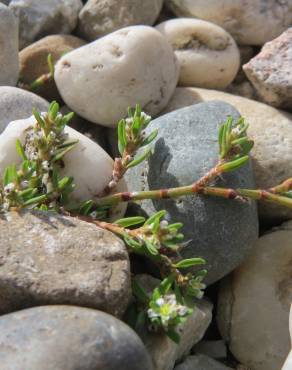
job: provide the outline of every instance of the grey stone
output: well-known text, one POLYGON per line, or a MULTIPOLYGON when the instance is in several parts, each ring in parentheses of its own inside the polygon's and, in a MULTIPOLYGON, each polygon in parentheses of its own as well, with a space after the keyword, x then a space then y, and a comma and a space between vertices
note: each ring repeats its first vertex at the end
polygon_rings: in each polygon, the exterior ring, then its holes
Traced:
POLYGON ((21 49, 27 46, 33 42, 47 35, 52 34, 65 33, 63 34, 71 33, 77 24, 78 18, 78 13, 82 6, 81 0, 48 0, 44 1, 36 0, 12 0, 9 4, 10 8, 19 19, 19 45, 21 49))
POLYGON ((152 370, 151 361, 143 344, 135 332, 122 322, 111 316, 102 312, 90 309, 70 306, 42 306, 2 316, 0 320, 0 370, 106 370, 152 370))
MULTIPOLYGON (((215 101, 200 104, 181 109, 160 117, 151 123, 149 130, 159 128, 159 133, 154 146, 154 153, 147 161, 130 171, 126 177, 129 190, 168 188, 192 184, 214 166, 218 160, 218 144, 217 140, 219 124, 223 122, 229 114, 235 118, 239 117, 238 111, 229 104, 215 101)), ((166 209, 168 219, 175 222, 180 222, 184 224, 183 231, 185 238, 189 243, 181 252, 183 256, 187 258, 197 256, 206 258, 208 274, 206 282, 211 283, 217 281, 236 267, 244 260, 258 236, 258 225, 256 205, 248 202, 244 203, 236 201, 198 196, 189 196, 174 200, 145 201, 141 203, 142 210, 149 214, 162 209, 166 209)), ((254 184, 252 171, 249 164, 240 169, 223 176, 221 180, 216 181, 217 186, 240 188, 253 188, 254 184)))
POLYGON ((88 0, 82 9, 79 14, 78 30, 79 34, 89 41, 93 41, 100 37, 124 27, 135 25, 153 25, 155 21, 158 17, 163 4, 163 0, 88 0))
POLYGON ((11 10, 6 6, 0 2, 0 43, 1 47, 0 58, 0 85, 7 85, 12 86, 16 85, 18 78, 19 67, 18 58, 18 21, 11 10))
POLYGON ((260 53, 243 66, 244 71, 256 90, 261 100, 273 106, 292 110, 292 76, 291 72, 292 58, 292 27, 291 27, 277 38, 272 41, 265 44, 260 53))
POLYGON ((229 367, 225 366, 225 365, 206 356, 202 355, 198 355, 194 356, 191 356, 187 357, 185 361, 181 364, 177 366, 176 366, 174 370, 233 370, 229 367))
POLYGON ((0 86, 0 133, 4 132, 3 131, 9 123, 15 120, 27 118, 32 115, 32 110, 35 106, 35 108, 41 111, 47 111, 49 104, 47 101, 33 93, 24 90, 16 87, 0 86))
POLYGON ((222 340, 211 341, 207 340, 202 340, 193 347, 192 352, 192 353, 196 354, 196 353, 205 355, 212 358, 217 359, 222 359, 227 357, 227 348, 225 342, 222 340))
MULTIPOLYGON (((185 323, 181 324, 177 330, 180 334, 180 342, 178 345, 171 340, 164 334, 148 333, 144 339, 144 342, 149 352, 153 362, 154 370, 173 370, 176 361, 180 360, 184 356, 188 354, 194 344, 201 340, 211 322, 213 305, 208 300, 203 299, 201 300, 196 300, 196 304, 193 313, 190 315, 185 323)), ((136 276, 136 278, 145 291, 150 295, 153 290, 161 281, 149 275, 141 274, 136 276)))
POLYGON ((0 220, 0 313, 5 313, 33 306, 51 304, 71 304, 99 309, 118 316, 123 314, 128 304, 131 292, 130 274, 128 254, 123 242, 111 233, 84 221, 51 213, 33 211, 35 212, 9 213, 7 219, 0 220))

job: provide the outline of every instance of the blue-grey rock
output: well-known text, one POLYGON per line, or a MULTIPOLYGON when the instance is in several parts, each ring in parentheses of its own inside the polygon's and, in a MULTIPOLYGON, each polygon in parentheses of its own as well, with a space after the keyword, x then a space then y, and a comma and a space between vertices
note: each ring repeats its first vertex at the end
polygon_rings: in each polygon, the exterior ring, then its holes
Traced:
POLYGON ((2 316, 0 320, 0 370, 103 370, 152 370, 151 360, 142 342, 132 329, 117 319, 100 311, 72 306, 42 306, 2 316))
MULTIPOLYGON (((218 159, 218 144, 217 139, 219 126, 230 115, 237 119, 239 115, 238 111, 228 103, 213 101, 195 105, 178 110, 157 118, 150 125, 149 130, 159 128, 159 133, 154 145, 154 154, 145 162, 127 173, 126 180, 130 191, 175 187, 192 184, 214 166, 218 159)), ((183 222, 185 238, 189 243, 182 251, 182 255, 187 258, 197 256, 204 257, 207 261, 208 276, 205 282, 212 283, 218 280, 238 266, 244 260, 258 236, 258 222, 256 205, 252 203, 199 196, 190 196, 179 199, 169 200, 142 201, 141 208, 135 211, 149 214, 162 209, 167 210, 167 219, 176 222, 183 222)), ((216 186, 239 188, 254 188, 253 172, 249 163, 239 170, 225 175, 219 180, 215 182, 216 186)))
POLYGON ((0 86, 0 135, 8 124, 13 121, 30 117, 32 114, 32 109, 35 108, 41 111, 47 111, 49 104, 47 101, 35 94, 24 90, 19 88, 7 86, 0 86))

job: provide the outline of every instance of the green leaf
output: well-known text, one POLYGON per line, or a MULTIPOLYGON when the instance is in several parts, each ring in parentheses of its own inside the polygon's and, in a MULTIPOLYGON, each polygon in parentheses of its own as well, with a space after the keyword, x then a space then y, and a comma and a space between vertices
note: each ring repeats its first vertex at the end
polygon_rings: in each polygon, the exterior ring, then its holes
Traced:
POLYGON ((61 121, 63 126, 65 126, 71 121, 75 114, 74 112, 71 112, 63 116, 61 121))
POLYGON ((180 336, 175 330, 171 330, 171 329, 165 332, 165 333, 171 340, 177 344, 181 343, 180 342, 180 336))
POLYGON ((161 282, 158 288, 160 293, 163 295, 165 295, 170 290, 172 286, 174 281, 175 281, 175 274, 171 274, 161 282))
POLYGON ((50 105, 48 110, 48 114, 49 118, 53 121, 55 120, 59 111, 59 104, 55 101, 53 101, 50 105))
POLYGON ((142 246, 142 244, 141 244, 137 241, 130 237, 126 234, 123 235, 123 236, 125 243, 135 251, 140 251, 142 246))
POLYGON ((51 54, 48 54, 47 61, 50 73, 51 73, 52 77, 54 77, 54 74, 55 70, 54 65, 53 58, 51 54))
POLYGON ((141 302, 146 303, 148 304, 149 300, 149 298, 146 292, 142 286, 138 283, 137 279, 133 279, 132 282, 132 287, 133 295, 137 297, 141 302))
POLYGON ((89 214, 91 209, 93 205, 93 201, 92 200, 88 200, 81 204, 81 205, 79 209, 79 213, 82 215, 87 215, 89 214))
POLYGON ((139 117, 135 115, 135 118, 134 116, 132 127, 131 126, 132 132, 134 137, 137 137, 139 133, 142 128, 142 121, 139 117))
POLYGON ((180 268, 178 269, 184 268, 188 268, 193 266, 205 264, 207 262, 204 259, 200 258, 191 258, 189 259, 185 259, 173 265, 176 268, 180 268))
POLYGON ((229 172, 237 169, 243 166, 249 159, 248 155, 241 157, 233 161, 229 162, 226 163, 220 166, 222 172, 229 172))
POLYGON ((142 142, 141 147, 147 145, 148 145, 157 137, 158 133, 158 129, 156 129, 142 142))
POLYGON ((159 253, 156 247, 150 242, 146 239, 144 239, 145 246, 147 250, 151 255, 156 256, 159 254, 159 253))
POLYGON ((164 210, 160 210, 162 211, 159 211, 153 215, 147 220, 146 221, 144 225, 150 225, 155 222, 156 218, 157 219, 160 221, 161 218, 165 216, 167 212, 164 210))
POLYGON ((118 146, 120 154, 123 155, 126 145, 127 145, 126 132, 125 127, 126 129, 126 121, 123 119, 119 121, 118 126, 118 146))
POLYGON ((72 144, 67 146, 66 148, 57 150, 56 151, 52 159, 53 162, 56 162, 62 159, 65 154, 66 154, 75 147, 76 143, 76 142, 72 144))
POLYGON ((38 111, 34 108, 32 110, 34 116, 38 123, 39 123, 40 127, 44 129, 46 125, 45 122, 38 111))
POLYGON ((16 149, 18 154, 21 158, 23 160, 27 160, 27 156, 26 155, 23 147, 19 139, 16 139, 16 149))
POLYGON ((43 202, 44 201, 47 199, 47 195, 45 194, 46 195, 41 195, 30 199, 23 203, 24 206, 27 206, 43 202))
POLYGON ((62 178, 59 182, 58 180, 58 190, 62 190, 61 191, 65 188, 69 186, 73 183, 73 177, 66 177, 62 178))
POLYGON ((13 183, 17 178, 17 174, 16 165, 12 165, 7 167, 6 168, 4 172, 3 181, 3 185, 5 186, 9 184, 9 183, 13 183))
POLYGON ((127 169, 136 166, 142 162, 146 159, 151 155, 152 148, 148 148, 143 154, 129 163, 126 167, 127 169))
POLYGON ((131 217, 120 219, 116 221, 115 220, 115 224, 126 228, 127 227, 143 223, 144 221, 145 223, 145 218, 143 217, 138 216, 136 217, 131 217))

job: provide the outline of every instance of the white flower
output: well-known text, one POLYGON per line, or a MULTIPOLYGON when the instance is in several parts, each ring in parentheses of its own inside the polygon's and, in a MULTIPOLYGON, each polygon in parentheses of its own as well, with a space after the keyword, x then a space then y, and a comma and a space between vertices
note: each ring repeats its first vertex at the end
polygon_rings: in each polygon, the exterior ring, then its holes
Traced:
POLYGON ((142 118, 146 121, 150 121, 151 120, 151 116, 147 115, 145 112, 141 112, 141 118, 142 118))
POLYGON ((50 167, 50 165, 48 161, 43 161, 42 163, 42 167, 45 171, 49 171, 50 167))
POLYGON ((23 180, 20 185, 21 185, 22 188, 27 188, 29 185, 29 181, 25 180, 23 180))
POLYGON ((4 188, 4 192, 7 194, 11 193, 15 188, 15 184, 14 183, 11 183, 7 184, 4 188))
POLYGON ((161 305, 165 304, 165 300, 161 297, 156 300, 156 304, 159 306, 163 306, 161 305))

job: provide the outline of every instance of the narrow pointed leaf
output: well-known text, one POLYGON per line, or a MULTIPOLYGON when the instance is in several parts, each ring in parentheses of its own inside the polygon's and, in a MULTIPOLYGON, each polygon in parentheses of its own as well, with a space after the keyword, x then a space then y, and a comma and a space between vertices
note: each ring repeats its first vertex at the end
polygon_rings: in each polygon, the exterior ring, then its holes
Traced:
POLYGON ((18 154, 21 158, 23 161, 27 160, 27 156, 26 155, 23 147, 19 139, 16 139, 16 149, 18 154))
POLYGON ((148 148, 142 155, 135 159, 127 165, 126 169, 136 166, 142 162, 146 159, 151 155, 152 148, 148 148))
POLYGON ((200 258, 191 258, 189 259, 185 259, 173 265, 175 267, 180 269, 183 268, 188 268, 193 266, 205 264, 207 262, 204 259, 200 258))
POLYGON ((116 221, 115 220, 115 224, 126 228, 127 227, 143 223, 144 221, 145 223, 145 218, 143 217, 138 216, 136 217, 131 217, 120 219, 116 221))

